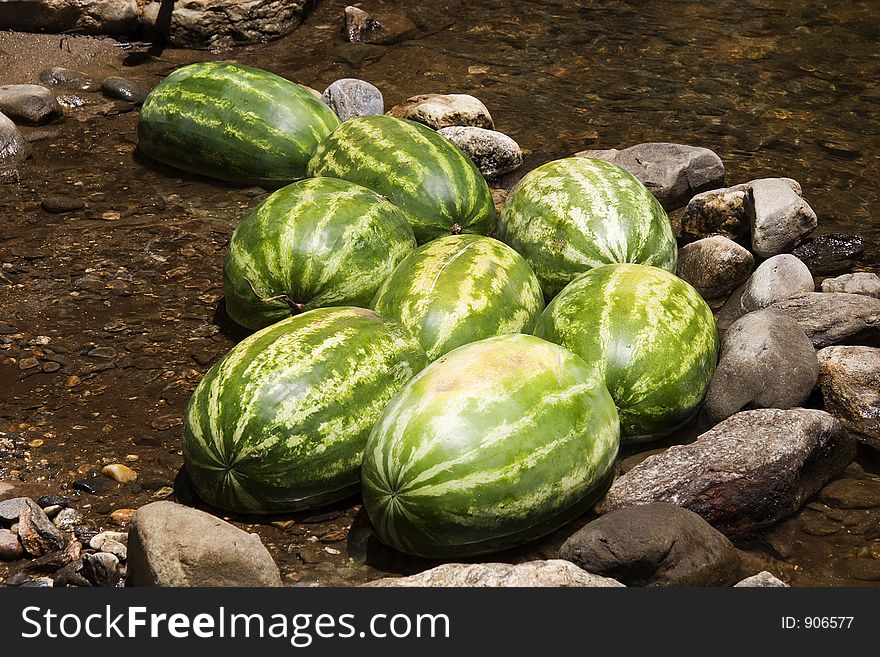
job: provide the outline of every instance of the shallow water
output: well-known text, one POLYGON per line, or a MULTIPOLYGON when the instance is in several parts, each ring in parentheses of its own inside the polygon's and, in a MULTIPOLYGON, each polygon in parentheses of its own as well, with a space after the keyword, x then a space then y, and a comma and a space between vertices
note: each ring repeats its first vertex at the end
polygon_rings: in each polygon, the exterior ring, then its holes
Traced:
MULTIPOLYGON (((361 77, 381 87, 388 107, 420 92, 459 92, 475 94, 489 106, 498 128, 514 137, 525 149, 526 165, 502 182, 507 186, 537 164, 587 148, 622 147, 645 141, 670 141, 710 147, 724 159, 729 184, 772 174, 797 178, 820 220, 819 232, 851 231, 880 242, 877 189, 873 180, 880 154, 879 0, 796 7, 785 1, 693 2, 440 2, 416 9, 401 1, 362 3, 366 9, 404 12, 421 28, 418 38, 389 47, 344 43, 339 28, 344 2, 325 0, 295 33, 276 42, 215 53, 169 50, 140 63, 101 44, 99 57, 76 59, 78 69, 105 75, 117 72, 151 86, 177 65, 202 59, 233 59, 270 70, 320 90, 339 77, 361 77)), ((82 93, 86 102, 33 143, 34 158, 21 167, 21 183, 0 185, 0 324, 0 380, 0 478, 25 494, 66 493, 96 527, 111 527, 110 510, 143 505, 161 496, 180 468, 180 417, 190 393, 206 369, 240 337, 218 309, 225 242, 238 220, 266 194, 263 190, 236 188, 150 165, 136 156, 136 112, 124 104, 109 104, 97 94, 82 93), (96 496, 72 488, 104 463, 125 461, 140 473, 137 486, 111 485, 96 496), (86 210, 51 216, 38 208, 41 199, 60 192, 85 199, 86 210), (38 358, 39 368, 19 368, 28 357, 38 358)), ((738 544, 751 567, 769 569, 795 585, 871 585, 871 562, 880 557, 880 509, 832 509, 812 500, 811 507, 776 528, 738 544)), ((236 521, 262 535, 289 582, 343 584, 426 567, 374 543, 355 500, 321 512, 277 519, 275 525, 239 517, 236 521)), ((553 556, 563 534, 497 558, 512 560, 553 556)), ((878 454, 864 448, 844 478, 874 477, 880 472, 878 454)), ((35 82, 39 67, 0 67, 0 83, 35 82)), ((50 41, 33 52, 48 64, 64 62, 50 41)), ((880 271, 880 257, 872 246, 856 268, 880 271)), ((15 571, 15 565, 0 564, 0 577, 15 571)))

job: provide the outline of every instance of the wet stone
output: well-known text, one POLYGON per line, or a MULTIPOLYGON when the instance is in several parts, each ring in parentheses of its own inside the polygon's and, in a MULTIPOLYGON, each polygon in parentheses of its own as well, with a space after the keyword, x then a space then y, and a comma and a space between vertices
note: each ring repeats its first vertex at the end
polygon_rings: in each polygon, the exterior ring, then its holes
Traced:
POLYGON ((830 520, 821 514, 804 514, 800 521, 800 528, 804 533, 815 536, 827 536, 836 533, 842 529, 841 523, 830 520))
POLYGON ((114 359, 117 355, 117 351, 111 347, 104 346, 102 347, 97 347, 88 351, 87 354, 89 357, 103 359, 114 359))
POLYGON ((880 507, 880 480, 870 480, 843 479, 832 482, 821 490, 820 497, 824 502, 830 506, 841 509, 870 509, 880 507))
POLYGON ((347 40, 351 42, 381 45, 388 45, 400 42, 414 35, 417 31, 415 24, 405 16, 389 13, 369 13, 356 7, 349 6, 344 9, 343 26, 343 33, 347 40))
POLYGON ((27 583, 31 582, 32 578, 28 575, 24 573, 14 573, 7 578, 5 582, 6 586, 16 587, 20 587, 27 583))
POLYGON ((137 104, 143 103, 149 92, 146 88, 135 82, 119 77, 112 76, 104 79, 101 83, 101 90, 105 96, 115 99, 127 101, 137 104))
POLYGON ((61 495, 45 495, 38 498, 37 503, 42 507, 55 506, 66 507, 70 505, 70 500, 68 497, 61 495))
POLYGON ((68 564, 57 571, 53 576, 53 583, 54 587, 89 587, 93 585, 81 574, 82 566, 82 561, 68 564))
POLYGON ((36 125, 44 123, 62 114, 62 109, 55 97, 49 89, 40 85, 22 84, 0 86, 0 111, 14 121, 23 123, 36 125))
POLYGON ((880 581, 880 561, 870 558, 846 558, 841 565, 843 570, 846 575, 854 579, 862 581, 880 581))
POLYGON ((107 491, 111 485, 106 479, 95 478, 76 480, 72 485, 74 490, 78 490, 92 494, 97 495, 107 491))
POLYGON ((50 588, 54 586, 54 583, 51 577, 42 576, 30 579, 27 581, 19 585, 20 588, 50 588))
POLYGON ((54 195, 44 198, 41 202, 42 209, 51 213, 65 213, 79 210, 85 207, 85 202, 81 199, 75 197, 63 195, 54 195))
POLYGON ((41 556, 62 549, 66 542, 62 533, 49 519, 40 507, 32 499, 26 498, 21 508, 19 520, 19 538, 25 550, 33 556, 41 556))
POLYGON ((7 529, 0 528, 0 560, 7 561, 15 560, 21 558, 24 554, 24 550, 18 538, 17 534, 7 529))
POLYGON ((134 482, 137 478, 137 473, 125 465, 119 463, 104 466, 101 471, 104 475, 120 483, 127 484, 134 482))
POLYGON ((85 74, 75 70, 63 67, 51 67, 40 72, 39 77, 40 81, 47 85, 63 87, 83 91, 97 91, 99 88, 95 81, 85 74))
MULTIPOLYGON (((15 166, 26 159, 31 154, 31 148, 18 129, 12 120, 0 111, 0 170, 4 167, 11 167, 15 166)), ((8 181, 4 178, 0 182, 17 182, 12 179, 18 177, 10 173, 8 181)))
POLYGON ((19 362, 19 369, 23 371, 35 368, 39 366, 39 362, 36 358, 32 357, 22 358, 19 362))
POLYGON ((75 509, 67 508, 61 510, 57 516, 53 520, 54 524, 62 531, 67 532, 72 532, 79 525, 83 524, 85 519, 82 513, 75 509))
POLYGON ((863 254, 865 247, 864 239, 857 235, 837 233, 818 235, 808 242, 794 249, 791 253, 803 261, 814 275, 837 274, 851 269, 857 259, 863 254))

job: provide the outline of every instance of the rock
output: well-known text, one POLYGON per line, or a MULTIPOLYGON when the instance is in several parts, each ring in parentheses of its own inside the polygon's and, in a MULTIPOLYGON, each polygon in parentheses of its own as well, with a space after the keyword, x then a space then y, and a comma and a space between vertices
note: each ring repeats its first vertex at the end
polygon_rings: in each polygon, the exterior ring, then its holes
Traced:
POLYGON ((30 84, 0 86, 0 111, 14 121, 24 123, 36 125, 44 123, 62 114, 61 107, 50 90, 43 86, 30 84))
POLYGON ((7 561, 15 560, 21 558, 24 554, 24 550, 18 538, 17 534, 7 529, 0 528, 0 560, 7 561))
POLYGON ((798 196, 786 182, 780 179, 763 179, 752 182, 744 200, 744 208, 750 224, 752 251, 764 259, 777 254, 789 251, 803 241, 817 226, 816 214, 805 200, 798 196))
POLYGON ((831 415, 823 411, 808 409, 779 410, 763 409, 737 413, 702 435, 693 444, 672 446, 661 454, 651 457, 614 481, 598 508, 604 513, 629 506, 654 502, 669 502, 694 511, 717 529, 728 535, 737 535, 770 526, 799 509, 803 502, 855 458, 855 443, 831 415))
POLYGON ((65 587, 69 586, 76 587, 89 587, 93 584, 81 574, 83 565, 81 560, 66 565, 55 572, 52 578, 54 587, 65 587))
POLYGON ((30 579, 18 585, 21 588, 50 588, 54 586, 53 578, 46 576, 30 579))
POLYGON ((106 476, 120 483, 127 484, 133 483, 137 478, 137 473, 123 464, 116 463, 104 466, 100 472, 106 476))
POLYGON ((821 500, 831 507, 841 509, 870 509, 880 507, 880 480, 872 479, 852 479, 846 478, 832 482, 822 489, 819 496, 821 500))
POLYGON ((124 525, 130 522, 135 512, 135 509, 125 508, 113 510, 109 515, 110 520, 117 525, 124 525))
POLYGON ((494 122, 485 105, 475 97, 465 94, 427 94, 412 97, 400 104, 393 107, 388 113, 389 115, 422 123, 436 130, 452 126, 471 126, 494 130, 494 122))
POLYGON ((0 169, 7 167, 14 167, 26 159, 31 154, 31 147, 21 134, 14 122, 0 111, 0 169))
POLYGON ((128 584, 139 586, 281 586, 281 580, 278 568, 256 534, 249 534, 220 519, 201 511, 161 500, 137 509, 131 524, 128 543, 128 584))
POLYGON ((572 562, 589 572, 615 579, 628 586, 727 586, 737 581, 740 570, 740 559, 730 540, 709 525, 699 515, 673 504, 653 503, 618 509, 589 523, 567 539, 560 549, 559 556, 572 562))
POLYGON ((821 292, 834 292, 856 294, 860 294, 876 298, 880 298, 880 278, 877 274, 865 272, 857 272, 843 275, 834 278, 828 278, 822 281, 821 286, 821 292))
POLYGON ((73 532, 77 525, 81 525, 86 521, 82 513, 75 509, 67 508, 61 510, 57 516, 53 520, 53 522, 58 529, 64 532, 73 532))
POLYGON ((714 235, 686 245, 679 250, 677 270, 677 275, 692 285, 705 299, 713 299, 725 296, 746 281, 754 268, 754 258, 748 250, 724 236, 714 235))
POLYGON ((13 523, 18 521, 22 505, 24 504, 27 498, 23 497, 17 497, 0 501, 0 521, 7 523, 13 523))
POLYGON ((533 561, 519 564, 493 563, 480 563, 472 564, 450 563, 407 577, 378 579, 365 585, 369 587, 619 587, 623 585, 615 580, 586 572, 569 561, 556 559, 544 561, 533 561))
POLYGON ((733 586, 735 587, 786 587, 790 586, 767 571, 763 571, 752 576, 745 578, 733 586))
POLYGON ((815 348, 822 348, 847 341, 858 340, 880 333, 880 300, 862 295, 842 293, 813 293, 793 296, 785 300, 774 303, 770 307, 791 317, 797 322, 811 340, 815 348))
POLYGON ((65 213, 79 210, 85 208, 85 202, 81 199, 75 197, 63 195, 54 195, 44 198, 41 202, 42 209, 51 213, 65 213))
POLYGON ((108 77, 101 81, 101 89, 104 95, 110 98, 128 101, 137 104, 142 104, 150 91, 138 83, 119 77, 108 77))
POLYGON ((845 573, 851 578, 862 581, 880 581, 880 560, 865 558, 849 558, 842 560, 841 564, 845 573))
POLYGON ((58 506, 62 508, 67 508, 70 503, 70 499, 63 495, 44 495, 37 499, 38 505, 45 510, 49 506, 58 506))
POLYGON ((49 519, 40 507, 31 498, 25 498, 20 510, 19 525, 18 531, 20 540, 27 553, 37 557, 63 549, 66 543, 64 536, 61 532, 49 519))
POLYGON ((138 23, 137 0, 101 0, 86 2, 79 0, 31 0, 27 2, 12 1, 0 3, 0 28, 31 32, 102 34, 119 35, 135 33, 138 23))
POLYGON ((684 206, 696 193, 719 187, 724 184, 724 166, 717 154, 706 148, 663 142, 638 144, 621 150, 611 149, 602 151, 592 150, 580 152, 575 156, 592 157, 610 162, 627 170, 643 183, 654 195, 667 211, 684 206))
POLYGON ((522 165, 523 157, 520 147, 513 139, 503 133, 483 128, 468 126, 452 126, 441 129, 437 132, 451 141, 468 156, 484 177, 489 179, 494 178, 514 170, 522 165))
MULTIPOLYGON (((734 240, 743 240, 749 236, 749 221, 745 211, 744 202, 746 193, 754 183, 764 179, 759 179, 725 188, 712 190, 697 194, 689 201, 681 218, 682 236, 686 239, 698 239, 715 234, 719 234, 734 240)), ((787 178, 772 179, 784 182, 797 194, 801 195, 801 187, 797 181, 787 178)))
POLYGON ((373 115, 380 115, 384 113, 384 99, 380 90, 368 82, 353 78, 345 78, 336 81, 326 88, 320 98, 334 111, 342 122, 358 116, 373 115))
POLYGON ((745 312, 749 312, 765 308, 778 301, 782 301, 800 293, 811 292, 815 289, 813 278, 807 266, 796 257, 788 254, 781 254, 770 258, 762 263, 755 271, 746 283, 741 299, 741 306, 745 312))
POLYGON ((84 554, 82 560, 81 573, 89 582, 95 586, 106 587, 114 587, 118 584, 121 577, 121 570, 119 560, 115 555, 105 552, 101 552, 93 554, 84 554))
POLYGON ((817 355, 819 366, 819 383, 823 396, 825 409, 836 417, 846 428, 854 433, 857 439, 880 451, 880 348, 849 346, 831 346, 820 350, 817 355))
POLYGON ((863 254, 865 247, 865 242, 863 238, 857 235, 836 233, 815 236, 809 241, 796 248, 791 252, 805 263, 813 274, 818 275, 834 274, 850 270, 857 259, 863 254))
POLYGON ((89 493, 94 495, 98 495, 109 490, 111 484, 106 479, 102 479, 97 477, 87 479, 77 480, 73 482, 72 487, 74 490, 78 490, 89 493))
POLYGON ((709 386, 704 403, 704 412, 713 424, 722 421, 745 407, 787 409, 802 405, 807 399, 815 386, 819 372, 816 353, 809 339, 795 321, 786 315, 768 310, 746 314, 728 329, 722 340, 720 360, 709 386))
POLYGON ((78 71, 67 68, 55 66, 42 71, 39 75, 40 81, 49 86, 57 86, 80 91, 97 91, 100 87, 87 75, 78 71))
POLYGON ((127 544, 128 537, 128 533, 124 532, 108 531, 110 530, 98 533, 89 540, 89 547, 96 550, 102 550, 103 546, 106 542, 111 541, 125 545, 127 544))
POLYGON ((390 13, 370 13, 353 6, 349 6, 344 9, 343 24, 343 34, 349 42, 382 45, 388 45, 400 42, 415 35, 417 31, 417 27, 411 20, 404 16, 390 13))

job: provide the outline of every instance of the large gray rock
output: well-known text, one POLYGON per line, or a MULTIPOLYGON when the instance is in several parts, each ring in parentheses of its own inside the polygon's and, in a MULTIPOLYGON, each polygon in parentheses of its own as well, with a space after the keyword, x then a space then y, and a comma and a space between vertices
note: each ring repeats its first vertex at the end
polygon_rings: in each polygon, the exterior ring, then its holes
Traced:
POLYGON ((734 587, 771 588, 774 587, 786 587, 790 586, 766 570, 746 578, 734 585, 734 587))
POLYGON ((770 526, 796 511, 833 476, 844 468, 855 457, 855 442, 834 417, 823 411, 808 409, 761 409, 737 413, 701 436, 692 444, 671 447, 661 454, 650 457, 616 480, 598 507, 604 513, 629 506, 654 502, 667 502, 679 505, 701 515, 710 524, 727 535, 737 535, 770 526))
POLYGON ((548 560, 546 561, 533 561, 515 565, 504 563, 482 563, 470 564, 450 563, 407 577, 381 579, 368 583, 368 587, 618 587, 623 586, 620 582, 587 572, 568 561, 562 560, 548 560))
POLYGON ((334 111, 342 122, 358 116, 373 115, 380 115, 384 113, 384 99, 380 90, 369 82, 352 78, 345 78, 335 81, 325 89, 322 95, 322 100, 334 111))
POLYGON ((741 298, 741 306, 745 312, 750 312, 768 307, 774 303, 791 297, 798 294, 814 291, 815 285, 810 271, 806 265, 795 256, 788 254, 781 254, 770 258, 762 263, 751 276, 747 282, 741 298))
POLYGON ((817 355, 820 369, 819 380, 826 408, 831 413, 862 442, 880 451, 880 349, 860 346, 832 346, 820 350, 817 355))
POLYGON ((856 294, 860 294, 876 298, 880 298, 880 278, 877 274, 865 272, 856 272, 854 273, 846 274, 833 278, 828 278, 822 281, 821 286, 821 292, 836 292, 856 294))
POLYGON ((0 111, 8 117, 17 122, 36 125, 44 123, 62 114, 62 109, 52 92, 48 89, 40 85, 26 84, 0 86, 0 111))
POLYGON ((679 250, 677 269, 677 275, 692 285, 705 299, 713 299, 725 296, 746 281, 754 268, 754 258, 748 250, 724 236, 714 235, 686 245, 679 250))
POLYGON ((382 45, 390 45, 402 41, 415 35, 417 31, 416 25, 404 15, 384 12, 369 13, 357 7, 349 6, 344 9, 343 24, 343 34, 349 42, 382 45))
POLYGON ((836 274, 850 270, 858 258, 863 254, 865 247, 865 240, 859 235, 840 233, 830 233, 816 236, 794 249, 792 253, 804 262, 813 274, 818 275, 836 274))
POLYGON ((427 94, 412 97, 400 104, 393 107, 387 114, 395 117, 407 119, 422 123, 436 130, 451 126, 471 126, 494 130, 494 123, 488 109, 478 98, 465 94, 427 94))
POLYGON ((491 179, 512 171, 522 165, 523 157, 520 147, 515 141, 506 134, 492 130, 469 126, 450 126, 437 131, 453 143, 468 156, 485 178, 491 179))
POLYGON ((25 498, 20 509, 18 533, 20 542, 28 554, 37 557, 63 549, 66 544, 66 539, 59 529, 54 525, 37 503, 29 498, 25 498))
POLYGON ((197 586, 281 586, 279 571, 271 556, 256 534, 249 534, 214 516, 195 509, 164 501, 149 504, 137 510, 133 517, 129 531, 128 546, 128 584, 136 586, 188 587, 197 586))
POLYGON ((752 251, 761 258, 767 258, 790 250, 798 245, 816 228, 817 218, 815 213, 806 201, 802 198, 782 179, 763 179, 752 182, 744 199, 744 207, 750 223, 752 251))
POLYGON ((138 26, 138 0, 0 0, 0 29, 8 29, 31 32, 101 34, 122 35, 134 33, 138 26))
MULTIPOLYGON (((764 179, 757 179, 729 187, 707 191, 695 195, 688 203, 683 213, 681 221, 682 236, 687 239, 698 239, 715 234, 723 235, 734 240, 744 240, 748 238, 750 229, 744 203, 746 193, 754 183, 764 179)), ((797 181, 787 178, 779 178, 797 194, 801 195, 801 187, 797 181)))
POLYGON ((727 586, 737 581, 740 571, 740 559, 731 541, 696 514, 673 504, 653 503, 619 509, 590 522, 566 540, 559 552, 560 557, 571 561, 589 572, 613 578, 629 586, 727 586))
POLYGON ((662 142, 640 144, 623 149, 591 150, 580 152, 575 156, 592 157, 610 162, 627 170, 643 183, 668 211, 684 206, 694 195, 702 191, 719 187, 724 184, 724 166, 717 154, 706 148, 662 142))
POLYGON ((14 122, 0 111, 0 169, 10 167, 14 167, 27 158, 31 151, 29 145, 20 132, 14 122))
POLYGON ((811 342, 795 321, 786 315, 770 310, 763 310, 746 315, 733 324, 725 334, 721 346, 721 357, 705 398, 704 411, 709 420, 714 423, 720 422, 746 407, 789 409, 804 404, 815 386, 819 372, 816 354, 811 342))
POLYGON ((800 295, 772 304, 770 307, 791 317, 801 326, 816 348, 820 348, 852 340, 859 340, 880 333, 880 299, 857 294, 837 293, 809 293, 800 295))

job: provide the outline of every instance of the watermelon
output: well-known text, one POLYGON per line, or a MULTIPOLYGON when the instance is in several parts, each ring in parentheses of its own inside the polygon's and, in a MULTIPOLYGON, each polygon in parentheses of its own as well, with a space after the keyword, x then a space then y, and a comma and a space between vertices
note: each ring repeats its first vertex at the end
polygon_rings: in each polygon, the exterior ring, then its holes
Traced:
POLYGON ((409 378, 424 367, 426 360, 423 350, 402 326, 367 309, 348 307, 316 309, 278 322, 242 340, 208 371, 196 389, 185 412, 183 438, 184 461, 199 496, 209 504, 227 511, 262 514, 308 509, 343 498, 359 489, 361 456, 369 433, 384 407, 409 378))
POLYGON ((416 336, 431 360, 461 345, 493 336, 514 333, 529 333, 545 306, 539 283, 525 260, 511 248, 492 238, 475 235, 455 235, 437 239, 418 248, 404 259, 379 289, 370 307, 383 315, 399 321, 416 336))
POLYGON ((613 400, 591 366, 564 348, 525 334, 494 337, 463 346, 436 360, 406 384, 381 415, 367 442, 362 468, 363 504, 380 540, 401 551, 430 558, 460 558, 506 549, 550 533, 592 506, 608 482, 619 445, 619 422, 613 400))
POLYGON ((402 212, 394 205, 374 192, 353 183, 329 178, 315 178, 293 183, 273 193, 242 221, 233 234, 228 247, 224 271, 224 290, 227 313, 240 325, 253 329, 261 328, 293 314, 325 306, 367 306, 381 284, 391 273, 396 265, 416 247, 414 235, 402 212))
POLYGON ((621 441, 631 443, 642 442, 662 437, 690 419, 699 408, 715 369, 718 355, 718 337, 712 312, 696 290, 683 280, 663 269, 643 265, 623 264, 598 267, 576 278, 548 305, 535 327, 534 335, 567 347, 598 368, 618 408, 621 424, 621 441))
POLYGON ((574 157, 549 162, 533 170, 520 181, 508 196, 498 224, 498 237, 522 254, 531 265, 541 283, 545 296, 550 299, 578 275, 594 267, 615 263, 636 263, 656 266, 674 272, 676 268, 677 246, 670 222, 661 205, 642 183, 622 168, 597 159, 574 157))
POLYGON ((467 233, 488 234, 494 228, 496 217, 492 196, 484 179, 470 160, 448 140, 426 126, 407 120, 381 115, 355 117, 345 122, 321 142, 308 164, 308 175, 342 178, 365 186, 385 196, 404 211, 420 244, 445 235, 467 233))
POLYGON ((320 141, 340 123, 335 114, 306 88, 263 70, 227 62, 201 62, 176 69, 151 91, 141 109, 138 126, 138 146, 140 151, 161 163, 190 172, 237 183, 278 186, 304 177, 308 160, 320 141))

